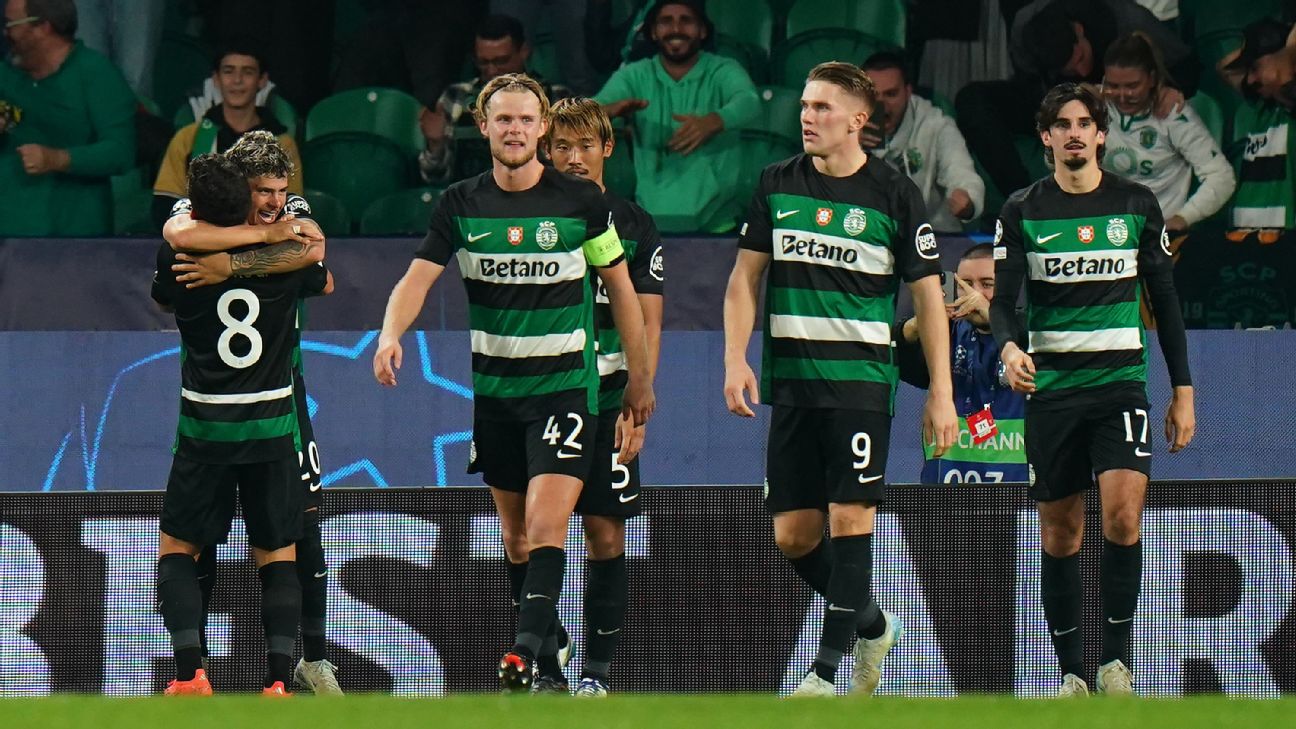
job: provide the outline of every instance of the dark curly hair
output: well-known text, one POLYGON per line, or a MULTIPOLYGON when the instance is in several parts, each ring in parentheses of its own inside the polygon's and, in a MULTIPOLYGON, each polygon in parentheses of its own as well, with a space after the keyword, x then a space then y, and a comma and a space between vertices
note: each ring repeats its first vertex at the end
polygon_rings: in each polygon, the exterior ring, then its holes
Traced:
POLYGON ((246 179, 251 180, 259 177, 288 178, 295 173, 295 164, 271 132, 263 130, 255 130, 244 134, 224 154, 242 170, 246 179))
POLYGON ((251 207, 251 201, 246 180, 241 169, 224 155, 210 153, 201 155, 190 162, 187 181, 188 195, 192 204, 192 217, 222 227, 242 224, 246 221, 251 207))

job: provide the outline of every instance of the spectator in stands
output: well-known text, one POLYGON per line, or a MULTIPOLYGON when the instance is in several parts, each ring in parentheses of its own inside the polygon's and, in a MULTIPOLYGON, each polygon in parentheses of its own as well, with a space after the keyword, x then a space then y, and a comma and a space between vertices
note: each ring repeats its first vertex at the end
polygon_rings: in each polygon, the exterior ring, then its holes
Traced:
POLYGON ((105 235, 112 231, 113 216, 109 177, 127 171, 135 159, 134 123, 135 97, 119 70, 105 57, 74 40, 78 16, 72 0, 8 0, 5 4, 5 35, 12 49, 12 64, 0 64, 0 104, 9 107, 0 135, 0 237, 105 235))
POLYGON ((479 75, 470 81, 452 84, 440 96, 433 109, 423 108, 419 121, 427 146, 419 157, 420 174, 426 183, 443 183, 491 169, 491 157, 470 110, 480 90, 492 79, 508 73, 526 73, 538 81, 551 101, 571 95, 565 86, 549 83, 526 67, 532 50, 525 38, 524 26, 514 17, 496 14, 485 17, 475 32, 473 56, 479 75), (474 155, 472 159, 456 157, 464 139, 481 145, 481 154, 474 155))
POLYGON ((1148 187, 1155 193, 1170 231, 1179 232, 1218 211, 1233 193, 1236 183, 1232 168, 1209 131, 1191 106, 1185 105, 1177 112, 1163 119, 1152 114, 1152 105, 1170 79, 1159 50, 1149 36, 1140 31, 1119 39, 1109 46, 1104 59, 1105 73, 1103 87, 1111 123, 1105 138, 1106 153, 1102 161, 1103 168, 1134 180, 1148 187), (1200 184, 1190 198, 1189 191, 1194 176, 1200 184))
MULTIPOLYGON (((921 478, 922 483, 956 483, 1023 482, 1029 480, 1023 440, 1025 396, 1013 391, 1003 378, 999 346, 991 332, 988 307, 995 290, 994 246, 990 242, 971 246, 961 257, 956 272, 957 298, 945 306, 950 320, 951 370, 956 411, 962 420, 956 445, 939 458, 933 458, 933 448, 924 444, 925 460, 921 478), (978 422, 985 429, 977 435, 978 422)), ((928 389, 930 377, 921 346, 917 319, 911 318, 895 326, 893 333, 901 379, 920 389, 928 389)))
POLYGON ((929 221, 937 232, 962 232, 962 222, 974 218, 983 211, 985 189, 955 122, 929 101, 915 94, 908 80, 904 56, 890 51, 873 54, 862 65, 874 83, 880 107, 861 132, 861 143, 864 148, 907 175, 923 191, 929 221))
POLYGON ((165 9, 164 0, 75 0, 79 19, 79 36, 86 46, 110 58, 119 67, 135 94, 151 98, 153 94, 153 67, 162 31, 165 9))
POLYGON ((289 180, 289 191, 300 196, 303 192, 300 154, 292 137, 269 109, 256 104, 258 93, 269 83, 263 53, 246 42, 233 42, 216 56, 211 80, 220 94, 221 103, 211 108, 197 121, 182 128, 172 137, 154 185, 153 218, 160 228, 169 216, 173 203, 187 195, 185 188, 189 161, 202 154, 227 151, 246 131, 265 130, 275 135, 293 163, 296 172, 289 180))
POLYGON ((614 73, 596 97, 611 117, 627 117, 633 121, 633 154, 637 180, 637 202, 653 214, 662 232, 724 232, 732 229, 744 203, 737 196, 741 162, 738 131, 759 114, 759 99, 750 77, 737 61, 702 50, 704 45, 715 33, 701 0, 658 0, 647 14, 643 29, 659 49, 655 56, 627 64, 614 73))
POLYGON ((1173 78, 1183 85, 1179 89, 1163 84, 1153 107, 1155 116, 1164 118, 1183 105, 1184 99, 1195 91, 1200 67, 1191 49, 1152 14, 1132 0, 1036 0, 1018 11, 1013 21, 1009 46, 1015 73, 1010 80, 971 83, 956 96, 957 121, 971 149, 999 190, 1006 196, 1030 183, 1029 176, 1015 149, 1013 134, 1034 135, 1034 114, 1046 89, 1061 81, 1101 82, 1106 49, 1116 38, 1139 30, 1148 34, 1160 48, 1173 78))
POLYGON ((1296 169, 1293 164, 1292 150, 1296 148, 1296 124, 1292 112, 1296 97, 1296 38, 1296 30, 1275 20, 1263 19, 1245 27, 1242 47, 1220 60, 1219 69, 1224 78, 1240 90, 1247 101, 1235 116, 1233 138, 1242 143, 1238 152, 1238 183, 1230 214, 1230 225, 1245 232, 1257 230, 1260 243, 1271 244, 1279 239, 1281 230, 1294 227, 1293 205, 1296 200, 1296 169))

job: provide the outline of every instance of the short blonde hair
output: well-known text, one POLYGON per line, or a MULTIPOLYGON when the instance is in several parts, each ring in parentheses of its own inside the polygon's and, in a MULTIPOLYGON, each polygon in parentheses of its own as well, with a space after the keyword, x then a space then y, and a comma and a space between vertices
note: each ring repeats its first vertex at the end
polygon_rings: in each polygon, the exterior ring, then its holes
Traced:
POLYGON ((866 72, 854 64, 836 61, 830 61, 816 65, 809 73, 806 81, 823 81, 837 86, 853 96, 865 102, 870 114, 876 106, 877 98, 875 86, 866 72))
POLYGON ((472 110, 474 118, 479 124, 488 119, 487 109, 490 100, 497 92, 530 92, 536 96, 540 104, 541 118, 547 120, 551 113, 550 103, 541 85, 532 78, 523 73, 501 75, 489 81, 478 95, 472 110))
POLYGON ((550 112, 549 129, 545 139, 546 144, 551 143, 557 127, 562 126, 578 134, 596 137, 600 143, 606 143, 613 140, 613 132, 611 122, 600 104, 591 98, 583 97, 568 97, 555 102, 550 112))

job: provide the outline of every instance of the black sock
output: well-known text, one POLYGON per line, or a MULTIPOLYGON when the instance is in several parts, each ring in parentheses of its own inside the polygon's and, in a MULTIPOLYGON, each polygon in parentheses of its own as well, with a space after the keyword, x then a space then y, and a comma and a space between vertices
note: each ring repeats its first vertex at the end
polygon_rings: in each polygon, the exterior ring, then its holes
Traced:
POLYGON ((311 518, 308 514, 305 538, 297 543, 297 570, 301 591, 301 634, 304 660, 310 662, 326 660, 326 625, 328 569, 324 556, 317 517, 311 518))
POLYGON ((558 620, 555 613, 555 617, 551 620, 549 629, 542 643, 536 659, 536 669, 539 676, 565 680, 557 654, 559 645, 557 629, 558 620))
POLYGON ((302 594, 295 561, 276 561, 259 568, 258 573, 262 586, 262 616, 267 648, 267 672, 264 686, 268 687, 277 681, 282 681, 286 686, 291 678, 293 663, 292 657, 302 608, 302 594))
POLYGON ((202 600, 200 636, 201 650, 203 658, 209 656, 207 633, 207 626, 210 604, 217 577, 218 563, 216 546, 210 546, 203 549, 196 562, 196 568, 202 600))
POLYGON ((182 681, 192 680, 201 665, 202 653, 200 635, 202 616, 202 595, 197 576, 197 569, 193 557, 185 554, 166 554, 159 559, 157 570, 157 589, 158 607, 171 638, 176 664, 176 679, 182 681))
POLYGON ((625 556, 621 555, 607 560, 591 560, 587 562, 588 581, 584 598, 584 610, 586 625, 586 657, 581 677, 592 677, 607 683, 610 675, 610 665, 624 624, 628 600, 628 573, 625 556))
POLYGON ((523 585, 527 576, 529 562, 507 562, 508 577, 510 588, 510 595, 514 611, 517 612, 520 608, 523 585))
MULTIPOLYGON (((826 598, 832 567, 832 552, 830 542, 822 539, 813 550, 798 558, 788 558, 798 576, 818 594, 826 598)), ((878 609, 870 621, 866 615, 861 614, 861 619, 869 622, 861 622, 857 627, 857 637, 876 640, 885 630, 885 618, 878 609)))
POLYGON ((1041 552, 1041 597, 1047 623, 1058 660, 1061 673, 1083 676, 1083 642, 1081 622, 1082 587, 1078 554, 1059 558, 1041 552))
POLYGON ((528 569, 520 594, 521 599, 517 623, 517 633, 513 651, 532 661, 539 652, 544 639, 556 617, 556 607, 561 590, 565 563, 565 551, 557 547, 541 547, 531 550, 528 569))
POLYGON ((833 683, 837 667, 843 655, 850 650, 862 616, 867 615, 867 622, 872 625, 874 612, 878 610, 870 595, 872 551, 871 535, 836 537, 832 539, 833 562, 827 597, 828 603, 824 618, 823 631, 813 669, 821 678, 833 683))
POLYGON ((1130 637, 1141 584, 1142 564, 1141 540, 1125 547, 1104 539, 1101 561, 1100 590, 1103 615, 1103 641, 1100 665, 1120 659, 1127 667, 1131 667, 1130 637))

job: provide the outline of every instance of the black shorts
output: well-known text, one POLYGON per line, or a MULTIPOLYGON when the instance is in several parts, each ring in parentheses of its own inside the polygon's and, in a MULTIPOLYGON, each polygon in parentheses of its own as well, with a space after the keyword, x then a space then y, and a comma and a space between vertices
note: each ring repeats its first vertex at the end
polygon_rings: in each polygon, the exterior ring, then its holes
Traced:
POLYGON ((628 464, 617 463, 618 452, 615 447, 615 434, 619 411, 612 411, 598 416, 589 476, 581 493, 575 511, 579 514, 627 519, 641 514, 639 461, 637 457, 628 464))
POLYGON ((226 541, 235 511, 236 498, 241 507, 250 546, 269 551, 288 546, 301 538, 303 531, 303 490, 295 458, 271 462, 247 464, 204 464, 176 456, 173 461, 164 498, 160 527, 161 531, 171 536, 199 546, 214 545, 226 541))
POLYGON ((884 413, 861 410, 802 408, 774 405, 768 438, 765 503, 771 513, 803 509, 827 510, 828 504, 860 502, 876 504, 884 500, 884 482, 892 417, 884 413))
POLYGON ((544 474, 561 474, 586 480, 592 463, 597 418, 584 411, 564 411, 530 421, 519 422, 475 419, 467 473, 480 473, 488 486, 509 491, 525 492, 531 478, 544 474))
POLYGON ((1111 469, 1129 469, 1150 475, 1151 452, 1149 447, 1151 424, 1146 398, 1136 399, 1124 398, 1107 403, 1081 408, 1054 407, 1038 408, 1027 402, 1025 414, 1025 446, 1029 469, 1029 495, 1036 501, 1054 501, 1088 489, 1094 485, 1095 475, 1111 469))

